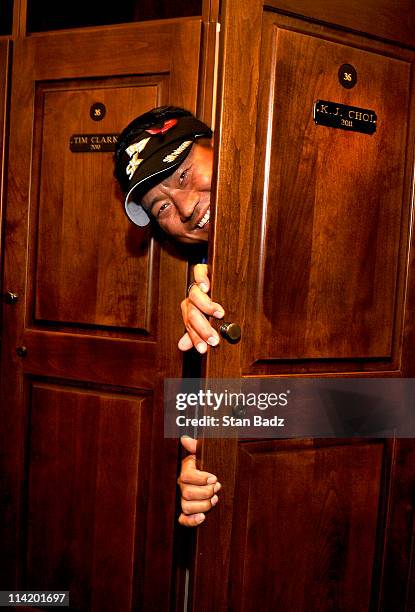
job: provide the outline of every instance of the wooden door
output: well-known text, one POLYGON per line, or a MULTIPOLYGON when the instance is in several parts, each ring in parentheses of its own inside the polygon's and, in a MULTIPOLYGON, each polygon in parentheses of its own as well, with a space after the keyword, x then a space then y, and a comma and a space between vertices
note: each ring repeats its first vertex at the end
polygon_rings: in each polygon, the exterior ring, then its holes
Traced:
MULTIPOLYGON (((278 12, 279 3, 240 2, 226 1, 223 22, 223 46, 213 251, 211 255, 212 296, 225 307, 227 320, 241 324, 242 340, 235 345, 225 343, 208 354, 205 375, 212 378, 316 376, 415 376, 414 304, 415 282, 412 207, 414 132, 413 50, 278 12), (316 125, 312 110, 318 99, 377 111, 377 129, 373 135, 316 125), (358 79, 354 88, 344 88, 339 80, 339 68, 346 63, 355 67, 358 79)), ((193 581, 193 610, 348 611, 407 610, 413 602, 411 574, 415 475, 415 446, 411 440, 311 439, 307 440, 204 440, 200 450, 201 467, 216 474, 223 485, 219 502, 198 530, 193 581)), ((364 23, 363 31, 378 33, 379 24, 374 9, 364 23)), ((349 15, 349 3, 336 2, 336 16, 349 15)), ((304 2, 312 17, 314 4, 304 2)))
POLYGON ((113 177, 112 151, 104 149, 131 119, 157 105, 172 104, 196 110, 201 19, 188 19, 37 35, 16 42, 13 75, 4 286, 19 295, 17 303, 4 307, 1 430, 1 518, 0 525, 2 589, 69 589, 72 608, 90 610, 169 609, 178 443, 164 441, 162 425, 162 384, 164 376, 181 376, 181 357, 176 345, 183 328, 177 309, 186 283, 186 261, 128 221, 123 211, 123 198, 113 177), (90 149, 79 153, 71 149, 81 141, 90 149))

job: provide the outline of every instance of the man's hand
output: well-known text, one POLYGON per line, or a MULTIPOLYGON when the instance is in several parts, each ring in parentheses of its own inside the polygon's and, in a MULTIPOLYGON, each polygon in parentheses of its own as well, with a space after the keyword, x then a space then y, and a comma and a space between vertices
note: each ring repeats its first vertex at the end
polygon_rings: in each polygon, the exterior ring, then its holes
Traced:
POLYGON ((224 311, 221 305, 212 301, 207 294, 210 287, 207 268, 207 264, 196 264, 193 271, 195 284, 193 284, 187 296, 181 303, 182 317, 187 331, 179 341, 178 346, 180 350, 184 351, 188 350, 194 346, 202 354, 207 351, 208 345, 215 346, 219 343, 219 335, 210 324, 205 315, 212 316, 221 319, 224 315, 224 311))
POLYGON ((220 490, 221 486, 216 477, 208 472, 200 471, 196 468, 196 450, 197 440, 192 438, 183 436, 181 440, 182 445, 190 454, 182 460, 181 472, 177 482, 181 491, 181 504, 182 512, 178 520, 181 525, 188 527, 195 527, 202 523, 205 519, 205 512, 209 511, 218 501, 218 496, 215 494, 220 490))

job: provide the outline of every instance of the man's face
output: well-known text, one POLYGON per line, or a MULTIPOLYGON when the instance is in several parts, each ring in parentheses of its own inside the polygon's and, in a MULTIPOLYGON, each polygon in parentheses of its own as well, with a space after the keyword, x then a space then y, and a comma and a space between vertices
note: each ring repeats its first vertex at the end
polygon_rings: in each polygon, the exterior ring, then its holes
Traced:
POLYGON ((202 144, 195 142, 186 158, 173 174, 151 189, 144 195, 141 201, 142 206, 152 215, 162 229, 176 240, 185 243, 198 243, 207 241, 209 225, 211 180, 213 160, 213 149, 210 143, 202 144))

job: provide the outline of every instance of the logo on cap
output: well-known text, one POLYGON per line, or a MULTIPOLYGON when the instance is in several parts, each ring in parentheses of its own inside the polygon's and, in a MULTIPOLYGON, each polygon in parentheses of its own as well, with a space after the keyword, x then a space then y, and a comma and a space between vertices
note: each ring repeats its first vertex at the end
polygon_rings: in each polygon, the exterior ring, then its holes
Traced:
POLYGON ((166 163, 170 163, 174 162, 177 157, 187 148, 194 142, 192 141, 187 140, 189 141, 185 141, 177 148, 170 154, 165 157, 164 156, 163 162, 166 163))
POLYGON ((139 159, 138 156, 144 149, 148 143, 151 137, 143 139, 138 142, 131 145, 126 149, 126 153, 128 154, 131 159, 126 169, 126 173, 129 179, 131 179, 135 172, 137 168, 143 161, 143 159, 139 159))

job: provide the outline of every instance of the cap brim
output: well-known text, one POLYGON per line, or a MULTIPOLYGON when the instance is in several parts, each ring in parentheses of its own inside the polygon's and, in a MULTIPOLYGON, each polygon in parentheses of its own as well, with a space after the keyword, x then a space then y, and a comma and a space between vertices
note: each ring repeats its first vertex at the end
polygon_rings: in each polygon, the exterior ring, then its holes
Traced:
POLYGON ((150 222, 150 217, 141 205, 137 203, 132 200, 125 202, 125 210, 127 215, 132 222, 136 225, 140 227, 146 227, 150 222))

